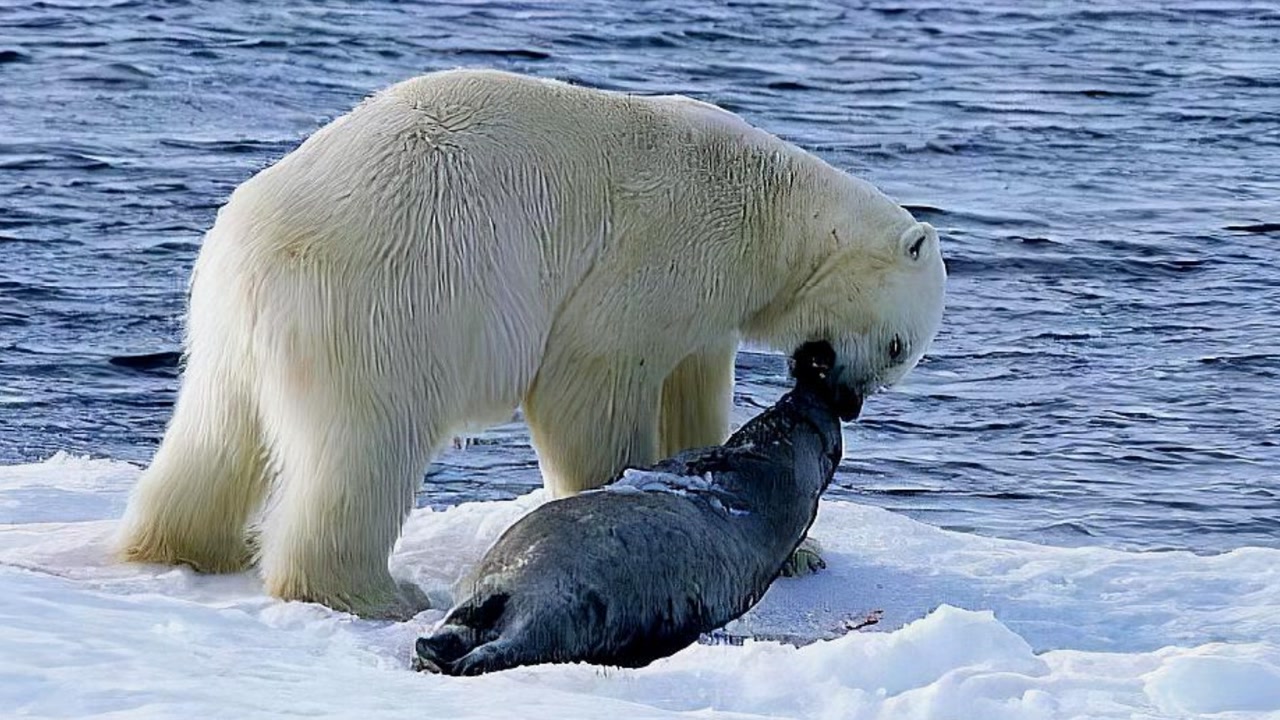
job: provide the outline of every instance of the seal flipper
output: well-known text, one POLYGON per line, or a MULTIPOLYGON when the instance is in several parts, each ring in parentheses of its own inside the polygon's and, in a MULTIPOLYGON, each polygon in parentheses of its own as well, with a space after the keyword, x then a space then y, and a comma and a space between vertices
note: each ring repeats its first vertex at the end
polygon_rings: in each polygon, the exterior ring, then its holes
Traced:
POLYGON ((459 674, 454 664, 480 646, 496 638, 495 628, 502 616, 510 596, 506 593, 492 593, 479 602, 474 599, 455 608, 446 618, 442 626, 428 636, 420 637, 415 644, 416 656, 413 664, 416 670, 452 675, 459 674))
POLYGON ((416 655, 414 666, 417 670, 436 673, 451 674, 455 662, 472 650, 475 642, 468 642, 476 637, 477 633, 472 629, 454 625, 441 628, 429 636, 420 637, 416 643, 416 655))
POLYGON ((460 625, 469 627, 479 631, 489 630, 497 625, 506 608, 510 595, 505 592, 491 591, 478 601, 475 595, 467 602, 454 608, 446 619, 445 625, 460 625))
POLYGON ((504 637, 475 648, 452 664, 446 674, 461 676, 470 676, 504 670, 531 663, 532 658, 520 658, 514 651, 515 645, 511 639, 504 637))

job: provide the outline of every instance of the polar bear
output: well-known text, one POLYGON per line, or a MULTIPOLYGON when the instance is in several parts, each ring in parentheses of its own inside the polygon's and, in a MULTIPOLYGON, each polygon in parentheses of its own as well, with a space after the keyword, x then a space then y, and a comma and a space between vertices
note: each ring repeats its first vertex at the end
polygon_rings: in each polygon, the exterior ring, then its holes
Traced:
POLYGON ((189 565, 204 572, 238 571, 257 561, 269 593, 371 616, 404 617, 420 607, 389 575, 387 562, 429 462, 456 433, 508 419, 522 406, 549 493, 558 498, 604 484, 624 466, 644 466, 682 449, 721 443, 728 436, 735 350, 742 339, 790 352, 809 340, 827 340, 836 348, 843 384, 861 395, 897 381, 915 365, 938 329, 946 276, 937 233, 870 185, 712 105, 679 96, 632 96, 496 71, 454 70, 416 77, 374 95, 236 189, 204 239, 190 282, 183 379, 174 412, 158 452, 134 489, 121 531, 121 553, 130 561, 189 565))

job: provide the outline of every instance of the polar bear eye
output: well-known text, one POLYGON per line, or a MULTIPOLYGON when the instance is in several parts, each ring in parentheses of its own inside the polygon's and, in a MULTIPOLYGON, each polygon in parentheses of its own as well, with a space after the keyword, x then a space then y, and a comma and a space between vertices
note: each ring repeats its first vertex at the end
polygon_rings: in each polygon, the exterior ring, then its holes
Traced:
POLYGON ((902 352, 903 345, 900 336, 896 335, 890 341, 888 350, 892 360, 897 360, 902 352))
POLYGON ((919 259, 923 244, 927 238, 927 235, 923 235, 911 245, 908 252, 913 261, 919 259))

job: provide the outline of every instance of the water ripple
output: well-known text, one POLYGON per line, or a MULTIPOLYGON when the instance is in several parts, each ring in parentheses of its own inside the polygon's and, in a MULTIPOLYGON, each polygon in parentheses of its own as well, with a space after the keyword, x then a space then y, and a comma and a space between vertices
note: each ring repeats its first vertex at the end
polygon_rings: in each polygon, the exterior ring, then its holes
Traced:
MULTIPOLYGON (((330 2, 289 7, 243 1, 64 0, 0 6, 0 236, 0 462, 29 461, 62 449, 143 462, 153 451, 174 400, 183 295, 201 235, 233 188, 375 89, 423 70, 486 64, 624 91, 687 93, 725 106, 877 184, 943 233, 951 278, 946 324, 930 355, 904 387, 868 402, 864 419, 848 429, 848 456, 832 491, 958 529, 1061 543, 1217 551, 1245 544, 1280 546, 1280 198, 1280 114, 1273 109, 1280 82, 1280 12, 1262 2, 1216 0, 1155 7, 1109 0, 1090 4, 907 0, 871 6, 826 1, 494 3, 330 2)), ((434 505, 521 493, 539 482, 528 435, 518 422, 492 429, 467 451, 445 453, 419 501, 434 505)), ((786 387, 782 358, 746 351, 739 357, 738 417, 770 403, 786 387)))

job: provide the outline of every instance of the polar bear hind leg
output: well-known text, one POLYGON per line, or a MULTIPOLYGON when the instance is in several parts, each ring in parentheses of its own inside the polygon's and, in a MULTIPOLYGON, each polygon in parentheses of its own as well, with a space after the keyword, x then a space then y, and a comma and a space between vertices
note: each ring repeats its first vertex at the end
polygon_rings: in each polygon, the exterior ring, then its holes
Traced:
POLYGON ((659 430, 660 438, 659 457, 669 457, 683 450, 721 444, 728 435, 734 378, 734 364, 738 342, 735 336, 685 358, 663 382, 659 430))
POLYGON ((260 505, 266 485, 266 465, 255 410, 246 388, 235 381, 235 375, 206 363, 224 360, 225 356, 193 355, 185 373, 175 411, 156 456, 140 478, 131 498, 120 539, 120 553, 128 561, 165 564, 186 564, 201 572, 221 573, 244 570, 253 555, 246 541, 245 524, 260 505))
POLYGON ((315 383, 305 393, 276 391, 265 396, 264 407, 276 475, 262 524, 259 564, 268 593, 281 599, 316 602, 363 616, 405 619, 427 607, 426 598, 409 586, 398 587, 388 571, 388 559, 413 504, 413 497, 429 461, 435 438, 414 426, 412 410, 366 388, 348 388, 344 393, 341 381, 331 386, 315 383))

